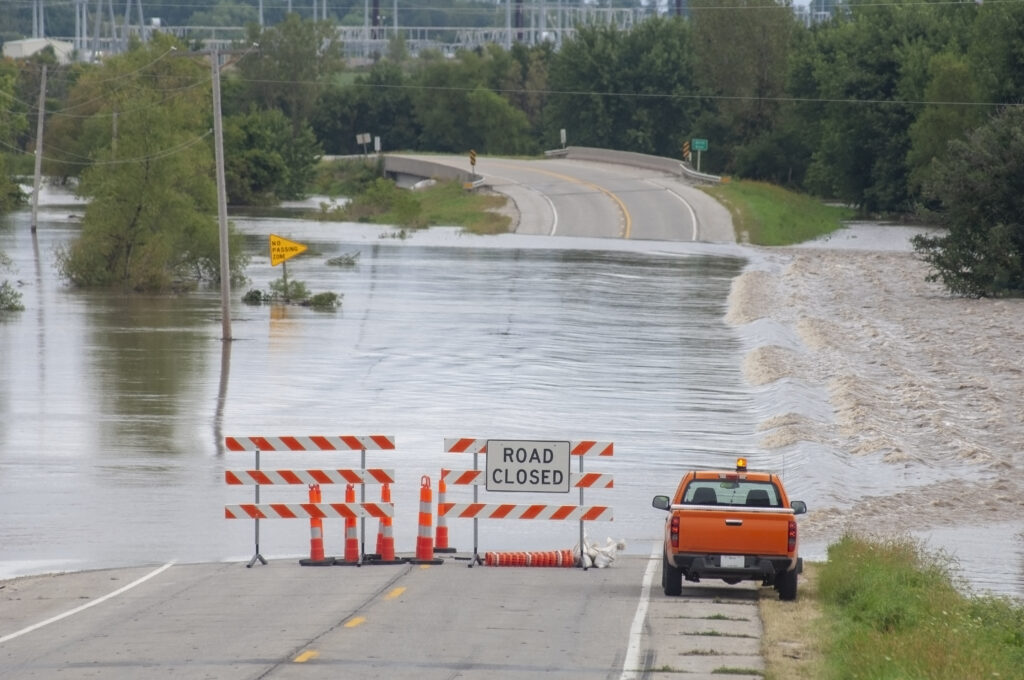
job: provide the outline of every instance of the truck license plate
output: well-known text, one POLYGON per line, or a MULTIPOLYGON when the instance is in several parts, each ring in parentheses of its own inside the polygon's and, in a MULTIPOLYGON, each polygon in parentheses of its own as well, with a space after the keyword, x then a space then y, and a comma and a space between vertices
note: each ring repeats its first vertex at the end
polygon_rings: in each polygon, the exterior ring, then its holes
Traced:
POLYGON ((720 558, 720 562, 721 568, 743 568, 745 565, 745 560, 743 556, 731 555, 722 555, 720 558))

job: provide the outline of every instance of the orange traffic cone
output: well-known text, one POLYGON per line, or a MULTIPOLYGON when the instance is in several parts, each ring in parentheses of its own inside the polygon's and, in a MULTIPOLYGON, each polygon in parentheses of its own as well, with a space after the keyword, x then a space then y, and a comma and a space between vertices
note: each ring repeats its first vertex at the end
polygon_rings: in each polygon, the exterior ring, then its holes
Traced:
MULTIPOLYGON (((356 517, 354 515, 345 519, 345 547, 344 558, 346 562, 355 563, 359 561, 359 547, 356 517)), ((346 487, 345 504, 354 504, 356 501, 355 489, 353 484, 348 484, 346 487)))
MULTIPOLYGON (((452 553, 457 552, 455 548, 449 546, 449 536, 446 517, 438 512, 435 541, 433 549, 433 553, 452 553)), ((444 469, 438 484, 438 507, 443 506, 446 500, 446 483, 444 479, 444 469)))
POLYGON ((432 491, 430 485, 430 480, 429 476, 422 476, 421 483, 420 504, 416 556, 412 562, 422 564, 441 564, 444 560, 434 558, 433 551, 432 518, 432 491))
MULTIPOLYGON (((310 557, 299 561, 302 566, 329 566, 334 564, 334 558, 325 558, 323 538, 323 524, 322 517, 311 516, 310 521, 310 557)), ((309 505, 313 506, 320 503, 322 499, 321 490, 319 484, 309 485, 309 505)))
MULTIPOLYGON (((393 528, 393 517, 382 517, 380 520, 376 547, 377 553, 371 556, 367 556, 368 564, 402 564, 407 561, 403 559, 396 559, 394 547, 393 528)), ((386 483, 381 486, 381 504, 391 504, 390 485, 386 483)))

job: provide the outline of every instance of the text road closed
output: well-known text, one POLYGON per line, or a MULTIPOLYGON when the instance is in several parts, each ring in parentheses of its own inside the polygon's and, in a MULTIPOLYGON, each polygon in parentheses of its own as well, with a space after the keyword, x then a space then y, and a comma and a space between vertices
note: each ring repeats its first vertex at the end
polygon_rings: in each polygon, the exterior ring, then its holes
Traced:
POLYGON ((488 440, 486 462, 486 491, 502 491, 568 493, 570 489, 570 445, 569 441, 488 440))

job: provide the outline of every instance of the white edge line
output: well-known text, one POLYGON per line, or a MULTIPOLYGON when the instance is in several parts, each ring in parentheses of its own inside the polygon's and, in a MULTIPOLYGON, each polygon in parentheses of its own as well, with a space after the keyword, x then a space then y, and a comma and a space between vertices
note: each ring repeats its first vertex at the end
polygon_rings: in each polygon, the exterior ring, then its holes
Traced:
POLYGON ((693 229, 692 239, 695 243, 698 239, 698 220, 692 205, 684 198, 679 194, 668 187, 646 180, 664 189, 669 193, 680 201, 685 205, 689 212, 692 220, 693 229))
POLYGON ((553 202, 550 197, 546 194, 541 193, 541 195, 548 203, 552 213, 552 218, 553 220, 549 236, 553 236, 556 234, 558 223, 558 213, 553 202))
POLYGON ((1 644, 76 614, 92 607, 98 605, 123 593, 157 576, 172 566, 175 562, 171 561, 133 582, 128 584, 117 590, 87 603, 46 620, 27 627, 13 633, 0 637, 1 644))
POLYGON ((619 680, 634 680, 640 677, 644 673, 640 668, 641 645, 643 634, 643 628, 647 615, 651 587, 658 564, 658 555, 661 550, 661 544, 657 542, 653 545, 649 561, 643 577, 641 594, 637 609, 630 629, 627 650, 623 663, 623 671, 619 680))

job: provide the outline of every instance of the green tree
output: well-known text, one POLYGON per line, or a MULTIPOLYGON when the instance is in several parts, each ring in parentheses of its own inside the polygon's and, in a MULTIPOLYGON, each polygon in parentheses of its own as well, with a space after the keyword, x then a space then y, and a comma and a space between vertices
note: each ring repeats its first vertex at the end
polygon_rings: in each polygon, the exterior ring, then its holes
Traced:
MULTIPOLYGON (((791 96, 802 101, 817 100, 799 107, 806 110, 805 119, 816 116, 813 158, 807 171, 806 187, 818 195, 839 198, 865 212, 910 211, 918 196, 911 190, 909 156, 913 147, 909 129, 924 109, 927 88, 932 85, 932 56, 945 52, 956 54, 974 6, 906 3, 884 4, 857 2, 832 23, 813 29, 810 40, 802 41, 791 76, 791 96)), ((929 153, 919 148, 915 161, 920 163, 929 153)))
POLYGON ((313 176, 316 164, 320 157, 320 147, 310 127, 304 125, 298 135, 293 135, 291 122, 278 110, 254 111, 249 114, 229 117, 224 120, 225 174, 228 196, 231 203, 247 205, 267 205, 283 200, 300 198, 305 195, 306 189, 313 176))
POLYGON ((528 119, 523 112, 515 108, 505 99, 488 89, 478 87, 466 96, 468 107, 468 118, 465 126, 464 145, 484 153, 523 155, 533 153, 537 150, 537 143, 531 138, 528 119))
POLYGON ((249 26, 248 38, 251 43, 258 44, 258 49, 239 61, 239 69, 249 98, 256 101, 262 109, 280 109, 291 121, 295 135, 299 135, 304 126, 311 122, 322 87, 330 82, 345 67, 342 46, 334 26, 330 22, 304 20, 292 12, 279 25, 262 28, 254 24, 249 26))
POLYGON ((504 98, 493 92, 495 84, 513 63, 507 53, 495 46, 479 52, 462 51, 452 61, 433 54, 421 59, 412 77, 413 82, 418 86, 413 97, 413 109, 420 128, 418 148, 441 151, 460 152, 473 148, 482 153, 527 153, 537 149, 537 141, 531 137, 527 118, 504 98))
POLYGON ((413 90, 399 65, 387 59, 374 65, 368 73, 357 77, 354 84, 342 87, 337 86, 326 88, 318 101, 312 127, 327 152, 334 154, 351 154, 362 153, 362 147, 356 141, 356 134, 367 133, 381 135, 384 149, 416 149, 420 128, 414 113, 413 90))
MULTIPOLYGON (((115 287, 139 291, 159 291, 194 281, 219 279, 219 249, 210 129, 210 106, 207 67, 193 59, 173 58, 170 38, 159 38, 152 43, 105 61, 103 66, 86 74, 76 87, 100 97, 103 103, 99 110, 81 124, 97 138, 106 137, 106 146, 97 146, 93 153, 94 163, 83 172, 77 192, 88 200, 80 235, 58 255, 61 272, 71 284, 82 287, 115 287)), ((232 271, 239 273, 243 262, 236 239, 232 252, 232 271)))
MULTIPOLYGON (((712 168, 732 170, 735 165, 730 159, 735 148, 739 149, 762 136, 769 136, 776 127, 781 99, 785 93, 786 70, 792 41, 797 25, 790 4, 773 0, 740 0, 726 11, 717 0, 696 0, 691 3, 694 51, 696 56, 695 72, 703 92, 714 96, 714 109, 706 111, 696 132, 701 136, 713 137, 716 151, 710 155, 712 168), (703 126, 713 126, 715 134, 711 135, 703 126)), ((754 167, 751 176, 762 175, 754 167)))
POLYGON ((1024 100, 1024 6, 1020 3, 991 3, 975 7, 976 17, 969 32, 970 42, 968 50, 972 76, 977 83, 979 93, 983 101, 1006 103, 1018 103, 1024 100))
MULTIPOLYGON (((7 279, 0 282, 0 312, 23 311, 24 307, 21 302, 21 294, 7 279)), ((10 258, 0 250, 0 270, 10 269, 11 265, 10 258)), ((0 313, 0 321, 4 320, 4 315, 0 313)))
POLYGON ((678 157, 681 142, 688 137, 700 108, 699 89, 694 80, 694 64, 690 23, 678 18, 665 19, 655 18, 643 22, 628 34, 609 27, 584 28, 564 44, 551 63, 548 78, 552 92, 545 116, 549 140, 557 140, 559 128, 565 128, 572 144, 620 149, 678 157))
POLYGON ((978 91, 965 60, 951 53, 939 53, 932 57, 929 68, 931 79, 925 91, 925 98, 928 103, 911 126, 909 131, 911 144, 907 159, 910 170, 911 191, 918 194, 934 161, 945 162, 949 140, 961 138, 968 132, 982 123, 985 109, 978 106, 978 91))
POLYGON ((195 11, 188 20, 188 26, 244 26, 258 21, 258 12, 256 7, 251 4, 244 4, 228 0, 222 0, 210 7, 195 11))
POLYGON ((0 214, 10 211, 22 202, 25 198, 18 184, 8 172, 5 156, 7 152, 17 153, 19 149, 17 142, 19 137, 28 127, 24 107, 20 104, 16 95, 17 87, 17 72, 12 61, 4 60, 0 62, 0 214))
POLYGON ((990 296, 1024 295, 1024 193, 1021 189, 1021 179, 1024 175, 1024 108, 1007 107, 964 140, 955 140, 950 143, 947 163, 937 164, 925 189, 926 195, 939 207, 925 216, 949 230, 942 236, 919 235, 913 239, 914 248, 932 268, 928 280, 941 281, 952 294, 981 297, 990 296))

